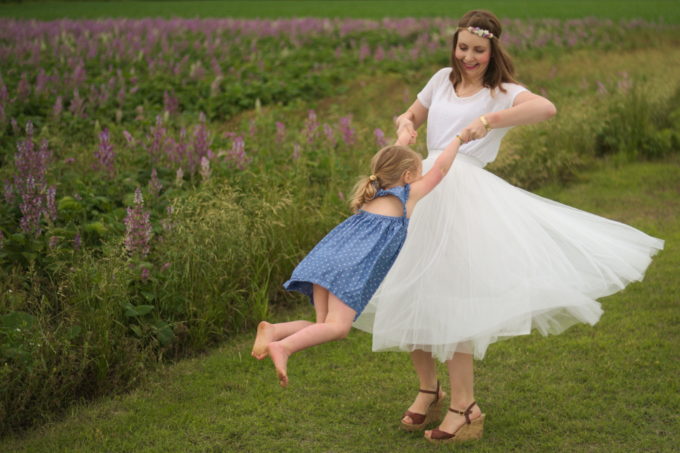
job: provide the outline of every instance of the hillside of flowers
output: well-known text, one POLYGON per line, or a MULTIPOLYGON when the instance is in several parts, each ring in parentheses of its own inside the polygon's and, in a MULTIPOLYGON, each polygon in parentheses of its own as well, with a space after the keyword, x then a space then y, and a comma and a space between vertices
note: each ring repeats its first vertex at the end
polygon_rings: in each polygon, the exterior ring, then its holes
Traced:
MULTIPOLYGON (((346 195, 374 149, 389 142, 391 130, 373 119, 358 118, 341 104, 318 114, 317 104, 328 97, 346 95, 352 80, 364 75, 427 73, 447 63, 454 21, 444 19, 344 20, 324 19, 258 20, 210 19, 162 19, 39 22, 0 19, 0 288, 0 433, 45 420, 77 400, 131 389, 155 363, 196 353, 264 318, 272 303, 285 304, 292 301, 278 289, 297 260, 321 235, 347 214, 346 195)), ((661 26, 638 20, 618 23, 605 20, 505 20, 504 42, 515 56, 557 55, 580 48, 621 49, 644 45, 642 37, 665 32, 661 26)), ((389 126, 392 112, 379 121, 389 126)))

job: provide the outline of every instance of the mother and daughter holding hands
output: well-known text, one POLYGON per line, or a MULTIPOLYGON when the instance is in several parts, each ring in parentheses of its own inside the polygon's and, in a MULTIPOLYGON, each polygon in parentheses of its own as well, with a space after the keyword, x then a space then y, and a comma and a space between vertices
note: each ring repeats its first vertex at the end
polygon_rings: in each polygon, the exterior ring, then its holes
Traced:
POLYGON ((511 185, 482 168, 497 156, 502 137, 511 127, 543 121, 556 114, 555 106, 545 98, 532 93, 515 81, 513 64, 500 42, 501 23, 491 12, 476 10, 463 15, 453 36, 451 66, 438 71, 418 94, 412 105, 396 121, 398 142, 379 151, 371 160, 371 175, 358 181, 350 204, 355 213, 330 232, 298 265, 284 288, 309 295, 315 307, 316 323, 303 320, 274 324, 263 322, 259 324, 252 355, 259 359, 272 358, 281 386, 288 385, 287 361, 293 353, 315 345, 345 337, 353 325, 373 334, 373 351, 402 350, 410 353, 421 389, 399 423, 405 430, 421 430, 441 418, 440 404, 445 396, 436 374, 435 359, 446 363, 451 394, 447 413, 436 429, 424 432, 427 439, 436 443, 461 441, 481 438, 485 416, 476 402, 473 385, 473 358, 482 359, 490 342, 539 330, 542 334, 557 333, 576 323, 596 324, 603 311, 596 299, 623 289, 629 282, 641 280, 652 256, 663 247, 663 241, 618 222, 599 217, 531 194, 511 185), (407 146, 416 142, 418 128, 427 121, 428 157, 424 160, 407 146))

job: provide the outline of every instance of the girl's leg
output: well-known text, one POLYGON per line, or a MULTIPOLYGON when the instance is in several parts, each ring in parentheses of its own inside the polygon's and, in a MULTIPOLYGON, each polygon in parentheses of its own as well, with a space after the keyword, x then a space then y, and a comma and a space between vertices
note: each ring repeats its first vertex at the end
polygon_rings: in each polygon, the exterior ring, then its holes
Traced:
MULTIPOLYGON (((437 380, 435 363, 430 352, 420 350, 416 350, 411 353, 411 358, 419 380, 420 389, 424 390, 435 391, 437 387, 437 380)), ((417 396, 413 404, 407 410, 417 414, 425 414, 432 403, 436 398, 436 395, 422 392, 418 392, 417 396)), ((401 420, 406 424, 413 424, 413 420, 407 415, 401 420)), ((444 397, 444 392, 440 390, 440 397, 444 397)))
MULTIPOLYGON (((295 321, 273 324, 263 321, 259 323, 256 337, 251 354, 254 357, 261 360, 267 357, 267 345, 272 342, 281 340, 314 323, 304 320, 295 321)), ((318 285, 313 285, 313 298, 317 322, 323 322, 328 311, 328 290, 318 285)))
POLYGON ((324 321, 306 327, 282 340, 270 343, 267 348, 269 355, 274 363, 281 386, 286 386, 288 382, 287 373, 287 361, 291 354, 318 344, 345 338, 351 329, 352 323, 356 312, 345 304, 333 294, 328 293, 328 311, 324 321))
MULTIPOLYGON (((447 366, 449 375, 451 390, 451 398, 450 407, 456 410, 462 411, 466 409, 471 403, 475 401, 474 396, 473 379, 474 381, 473 358, 472 354, 455 353, 452 359, 447 362, 447 366)), ((446 416, 439 427, 439 429, 448 433, 455 433, 459 428, 465 424, 465 416, 447 410, 446 416)), ((470 419, 473 420, 481 415, 481 409, 475 404, 470 415, 470 419)), ((428 438, 431 431, 426 431, 425 434, 428 438)))

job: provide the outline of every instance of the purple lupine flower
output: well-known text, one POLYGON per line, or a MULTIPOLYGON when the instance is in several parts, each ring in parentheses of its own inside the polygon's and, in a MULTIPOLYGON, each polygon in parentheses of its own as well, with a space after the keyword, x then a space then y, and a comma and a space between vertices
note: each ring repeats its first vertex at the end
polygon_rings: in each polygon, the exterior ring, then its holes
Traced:
POLYGON ((628 72, 622 72, 621 75, 621 79, 618 81, 617 86, 619 91, 625 93, 629 92, 633 85, 633 83, 629 76, 628 72))
POLYGON ((150 213, 145 210, 143 204, 143 199, 141 189, 137 188, 135 192, 134 202, 134 206, 127 209, 127 214, 124 220, 126 231, 124 242, 125 247, 130 254, 138 254, 143 257, 147 256, 150 251, 150 245, 152 228, 150 221, 150 213))
POLYGON ((353 127, 352 129, 351 122, 352 118, 350 114, 349 116, 343 117, 339 119, 340 125, 340 130, 345 144, 349 145, 354 144, 355 140, 355 131, 353 127))
POLYGON ((371 55, 371 50, 367 43, 363 42, 360 47, 358 57, 360 62, 362 62, 366 59, 371 55))
POLYGON ((597 93, 601 95, 604 95, 608 93, 608 91, 606 87, 601 81, 597 81, 597 93))
POLYGON ((374 134, 376 141, 377 146, 382 148, 383 147, 387 145, 387 140, 385 137, 384 132, 379 128, 374 129, 374 134))
POLYGON ((13 205, 15 200, 15 196, 14 187, 10 181, 6 180, 3 182, 4 190, 4 196, 5 202, 9 205, 13 205))
POLYGON ((165 148, 166 140, 166 130, 163 126, 163 121, 161 116, 157 114, 156 118, 156 122, 154 126, 151 130, 150 141, 149 145, 147 147, 148 152, 153 156, 158 156, 165 148))
POLYGON ((171 116, 179 112, 179 102, 177 98, 172 94, 171 94, 164 90, 164 111, 168 112, 171 116))
POLYGON ((69 110, 74 116, 81 117, 85 117, 84 110, 84 100, 80 97, 78 89, 76 88, 73 93, 73 98, 70 103, 69 110))
POLYGON ((21 77, 19 82, 17 86, 17 99, 22 100, 28 98, 30 95, 30 86, 27 77, 26 73, 24 72, 21 77))
POLYGON ((19 135, 20 133, 20 129, 18 125, 17 120, 14 118, 12 118, 10 122, 11 124, 12 130, 14 135, 19 135))
POLYGON ((113 146, 110 141, 109 131, 106 127, 100 134, 100 141, 98 149, 95 152, 95 156, 98 160, 101 168, 107 171, 110 177, 113 177, 115 173, 115 168, 114 164, 115 154, 113 150, 113 146))
POLYGON ((202 178, 203 181, 207 181, 210 177, 211 176, 210 161, 207 157, 203 156, 205 157, 201 157, 200 166, 200 174, 202 178))
POLYGON ((246 155, 245 150, 245 144, 244 139, 240 136, 236 136, 233 141, 231 150, 227 151, 226 158, 240 170, 243 170, 250 161, 251 159, 246 155))
POLYGON ((307 138, 307 142, 311 144, 315 141, 317 135, 317 131, 319 126, 316 114, 314 110, 309 110, 307 119, 305 121, 305 128, 304 133, 307 138))
POLYGON ((293 151, 291 157, 294 161, 298 160, 300 158, 301 152, 301 147, 300 145, 296 143, 293 147, 293 151))
POLYGON ((385 51, 382 46, 378 46, 375 51, 374 56, 374 60, 378 62, 382 61, 385 57, 385 51))
POLYGON ((150 179, 148 183, 148 188, 149 192, 152 196, 157 197, 162 189, 163 185, 158 178, 156 168, 153 168, 152 170, 150 179))
POLYGON ((150 276, 150 272, 149 268, 145 267, 141 269, 140 274, 140 278, 142 282, 145 282, 149 280, 150 276))
POLYGON ((184 181, 184 173, 181 167, 176 171, 175 184, 176 186, 181 187, 184 181))
POLYGON ((47 189, 46 200, 46 213, 49 219, 53 222, 55 222, 57 218, 56 195, 56 186, 51 186, 47 189))
POLYGON ((163 264, 160 269, 162 273, 164 271, 165 271, 170 268, 171 264, 170 262, 167 262, 163 264))
POLYGON ((124 130, 123 133, 123 135, 125 139, 129 146, 134 146, 136 142, 133 136, 126 130, 124 130))
POLYGON ((326 140, 330 147, 334 147, 336 145, 337 141, 332 127, 326 123, 323 124, 323 129, 326 139, 326 140))
POLYGON ((276 121, 276 144, 280 144, 284 141, 286 132, 286 128, 284 123, 276 121))
POLYGON ((47 202, 46 197, 47 189, 45 179, 50 154, 46 140, 42 141, 40 148, 36 152, 33 137, 33 124, 29 121, 26 126, 26 139, 20 140, 17 146, 18 151, 15 155, 15 162, 14 189, 21 199, 19 207, 22 214, 20 222, 21 227, 24 232, 39 235, 41 231, 40 226, 40 220, 43 214, 49 215, 46 211, 47 202))
POLYGON ((63 110, 63 105, 62 96, 57 96, 52 111, 52 115, 56 120, 60 117, 63 110))
POLYGON ((60 238, 57 236, 51 236, 49 239, 48 246, 51 249, 55 249, 58 244, 60 238))
POLYGON ((206 121, 205 116, 202 112, 199 116, 199 124, 194 129, 191 154, 189 163, 191 174, 195 172, 203 157, 209 159, 213 159, 213 153, 210 147, 211 143, 209 137, 208 131, 205 123, 206 121))
POLYGON ((78 250, 80 249, 82 245, 82 241, 80 233, 78 231, 74 237, 73 242, 73 246, 74 250, 78 250))

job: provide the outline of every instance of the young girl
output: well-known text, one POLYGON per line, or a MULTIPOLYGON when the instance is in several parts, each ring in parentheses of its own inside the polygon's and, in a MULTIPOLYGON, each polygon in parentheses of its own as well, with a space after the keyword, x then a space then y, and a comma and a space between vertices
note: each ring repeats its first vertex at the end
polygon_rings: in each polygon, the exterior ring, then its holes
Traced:
POLYGON ((371 161, 371 176, 362 178, 355 187, 351 205, 355 214, 344 221, 323 238, 295 269, 290 280, 283 285, 288 290, 298 291, 309 296, 315 307, 317 324, 303 320, 274 324, 263 321, 259 324, 251 355, 259 359, 269 356, 273 361, 281 387, 288 385, 287 359, 295 352, 326 342, 346 337, 354 321, 364 308, 382 281, 395 260, 405 239, 409 219, 417 202, 435 188, 448 171, 464 139, 457 134, 426 174, 422 175, 421 157, 407 146, 388 146, 380 150, 371 161))

